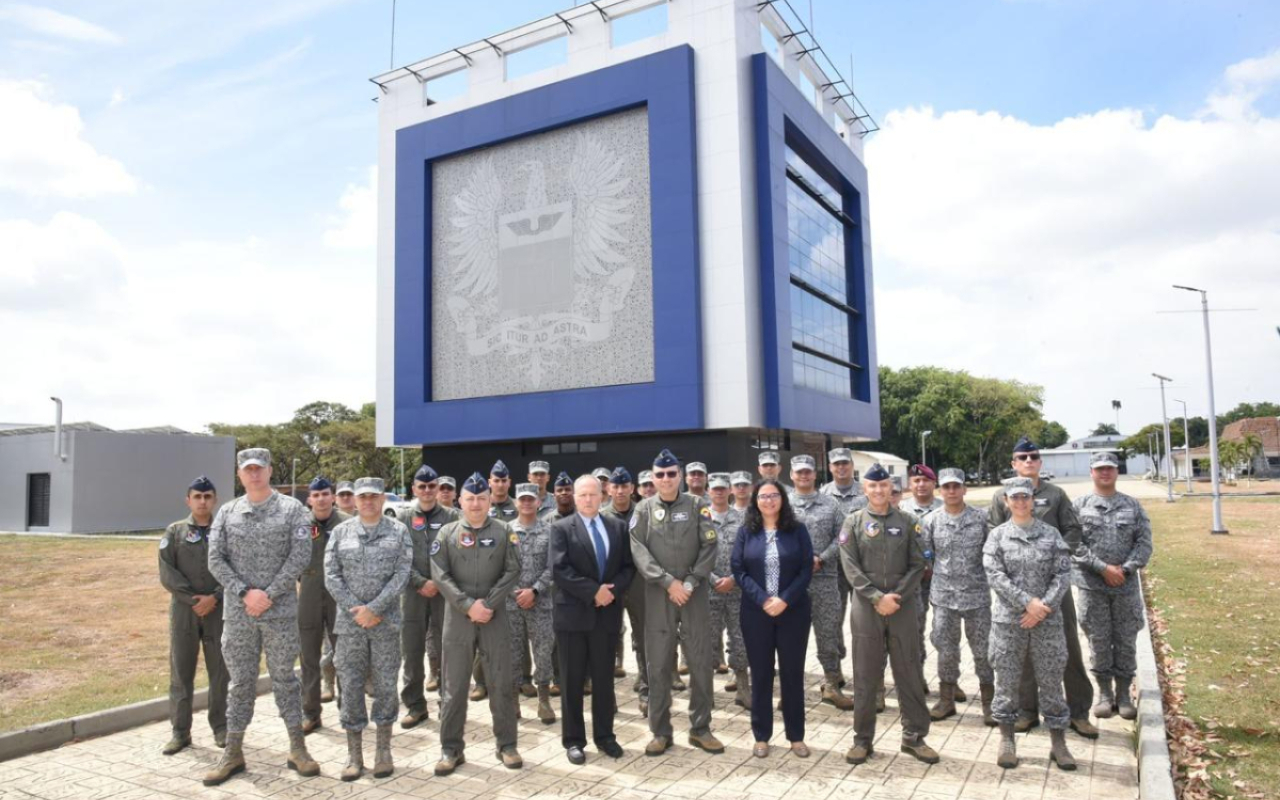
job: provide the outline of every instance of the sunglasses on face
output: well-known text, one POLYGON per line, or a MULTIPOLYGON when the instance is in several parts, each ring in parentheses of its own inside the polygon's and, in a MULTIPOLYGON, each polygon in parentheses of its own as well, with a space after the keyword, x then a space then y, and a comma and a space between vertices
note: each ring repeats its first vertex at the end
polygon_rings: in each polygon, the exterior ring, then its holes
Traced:
POLYGON ((655 479, 669 479, 678 477, 680 471, 676 470, 669 470, 665 471, 654 471, 653 475, 655 479))
POLYGON ((1039 461, 1041 457, 1038 453, 1028 453, 1026 454, 1019 454, 1014 457, 1014 461, 1031 462, 1039 461))
POLYGON ((781 495, 776 493, 770 493, 768 494, 762 494, 758 495, 758 500, 766 502, 777 502, 781 500, 781 495))

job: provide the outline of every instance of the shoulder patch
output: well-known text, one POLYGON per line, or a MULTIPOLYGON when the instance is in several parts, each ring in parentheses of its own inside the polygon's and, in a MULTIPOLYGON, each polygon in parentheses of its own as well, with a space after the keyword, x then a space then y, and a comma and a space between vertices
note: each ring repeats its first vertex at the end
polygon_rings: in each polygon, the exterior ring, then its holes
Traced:
POLYGON ((294 532, 294 538, 299 540, 311 538, 311 531, 310 526, 304 525, 296 528, 294 532))
POLYGON ((166 535, 161 538, 159 545, 159 549, 163 550, 167 548, 169 544, 169 537, 166 535))
POLYGON ((432 542, 430 550, 430 555, 434 556, 439 553, 442 545, 441 541, 438 539, 432 542))
POLYGON ((509 536, 509 540, 512 545, 519 546, 519 538, 516 532, 512 532, 509 536))
POLYGON ((915 524, 914 529, 917 534, 922 532, 922 528, 920 524, 915 524))
POLYGON ((848 529, 843 527, 842 527, 839 533, 837 538, 838 544, 842 545, 848 542, 849 536, 848 529))
POLYGON ((638 521, 639 515, 634 513, 631 518, 628 526, 629 530, 633 530, 636 526, 638 521))
POLYGON ((709 506, 702 506, 699 512, 703 517, 708 519, 712 519, 712 514, 711 510, 709 506))

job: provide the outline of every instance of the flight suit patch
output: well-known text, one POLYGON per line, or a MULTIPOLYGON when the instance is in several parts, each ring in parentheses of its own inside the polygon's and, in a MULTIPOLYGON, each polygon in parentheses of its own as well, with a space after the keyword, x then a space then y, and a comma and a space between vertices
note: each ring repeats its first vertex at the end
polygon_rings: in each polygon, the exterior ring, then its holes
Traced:
POLYGON ((442 526, 443 523, 430 523, 429 525, 430 529, 435 530, 439 530, 442 526))
POLYGON ((513 532, 509 536, 509 540, 512 545, 519 546, 519 538, 517 534, 513 532))
POLYGON ((430 550, 430 555, 434 556, 434 555, 438 554, 441 548, 441 540, 437 540, 432 543, 430 550))
POLYGON ((705 539, 709 541, 714 541, 717 537, 715 530, 708 530, 705 534, 705 539))
MULTIPOLYGON (((320 532, 320 527, 317 525, 311 525, 311 539, 314 540, 318 539, 320 532)), ((189 537, 187 541, 191 541, 189 537)))
POLYGON ((893 536, 901 536, 902 532, 902 528, 898 527, 888 527, 887 530, 888 535, 893 536))
POLYGON ((712 513, 710 507, 704 506, 699 510, 702 516, 708 519, 712 519, 712 513))
POLYGON ((686 512, 675 512, 672 516, 672 522, 683 522, 689 520, 689 514, 686 512))
POLYGON ((293 536, 297 539, 305 539, 309 537, 311 533, 308 526, 300 526, 295 531, 293 536))
POLYGON ((473 534, 467 533, 462 533, 459 538, 459 542, 462 547, 471 547, 475 546, 476 540, 473 534))
POLYGON ((479 546, 482 548, 492 548, 496 546, 496 539, 492 537, 484 537, 479 540, 479 546))
POLYGON ((412 519, 412 526, 413 530, 421 531, 425 528, 426 524, 425 516, 414 516, 412 519))
POLYGON ((163 550, 167 548, 169 541, 168 536, 162 538, 159 545, 159 549, 163 550))
POLYGON ((873 538, 879 535, 880 531, 879 522, 871 521, 865 524, 865 532, 868 537, 873 538))
POLYGON ((666 515, 666 510, 660 507, 655 509, 653 513, 654 519, 659 522, 665 521, 666 515))
POLYGON ((202 538, 202 534, 197 530, 188 530, 184 537, 186 542, 194 544, 200 542, 202 538))
POLYGON ((1046 507, 1050 504, 1048 498, 1034 498, 1034 505, 1037 507, 1046 507))

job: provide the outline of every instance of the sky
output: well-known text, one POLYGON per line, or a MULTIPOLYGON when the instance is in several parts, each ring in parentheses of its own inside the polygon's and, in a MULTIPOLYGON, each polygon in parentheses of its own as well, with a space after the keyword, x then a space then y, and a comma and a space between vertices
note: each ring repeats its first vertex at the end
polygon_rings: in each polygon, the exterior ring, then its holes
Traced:
MULTIPOLYGON (((0 422, 49 422, 54 394, 66 400, 66 417, 116 427, 281 421, 305 403, 322 398, 358 406, 373 399, 376 110, 370 76, 551 13, 570 3, 541 0, 488 0, 481 14, 435 0, 398 0, 393 55, 390 0, 212 0, 172 3, 107 0, 37 4, 0 1, 0 333, 5 343, 0 422)), ((843 70, 852 55, 854 87, 882 127, 867 142, 880 363, 894 367, 930 364, 1044 385, 1047 414, 1077 436, 1114 417, 1110 401, 1120 399, 1122 431, 1161 416, 1155 371, 1173 378, 1168 397, 1185 400, 1192 416, 1207 413, 1201 317, 1197 297, 1169 287, 1176 283, 1207 289, 1213 308, 1256 309, 1212 315, 1217 409, 1280 397, 1280 6, 1259 0, 903 0, 892 2, 813 0, 817 38, 843 70)))

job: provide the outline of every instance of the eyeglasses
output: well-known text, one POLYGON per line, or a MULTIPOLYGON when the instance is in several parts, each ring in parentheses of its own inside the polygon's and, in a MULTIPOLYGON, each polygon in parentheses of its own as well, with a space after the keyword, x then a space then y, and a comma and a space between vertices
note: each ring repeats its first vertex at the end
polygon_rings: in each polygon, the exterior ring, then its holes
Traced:
POLYGON ((1026 453, 1022 454, 1019 454, 1014 457, 1014 461, 1031 462, 1039 461, 1041 458, 1040 454, 1036 453, 1026 453))
POLYGON ((759 494, 757 497, 758 501, 773 502, 779 502, 781 499, 781 495, 777 493, 769 493, 767 494, 759 494))
POLYGON ((674 470, 658 471, 654 471, 652 474, 655 479, 665 479, 676 478, 679 474, 679 470, 672 469, 674 470))

